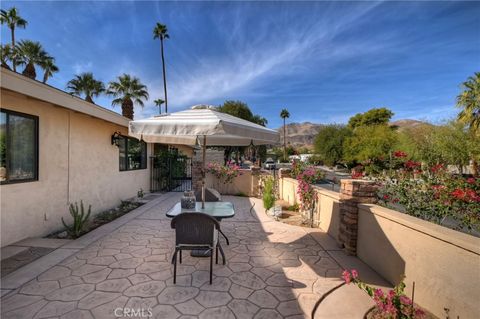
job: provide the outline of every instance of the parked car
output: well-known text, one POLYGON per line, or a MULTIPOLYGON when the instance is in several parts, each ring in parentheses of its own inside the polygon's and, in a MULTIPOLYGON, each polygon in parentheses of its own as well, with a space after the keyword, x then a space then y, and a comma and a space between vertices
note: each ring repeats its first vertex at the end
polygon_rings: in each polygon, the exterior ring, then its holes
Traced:
POLYGON ((272 160, 274 159, 268 158, 265 162, 264 164, 264 168, 267 169, 275 169, 276 167, 276 163, 272 160))
POLYGON ((334 166, 333 170, 336 172, 348 173, 349 171, 348 167, 346 165, 340 164, 338 164, 334 166))

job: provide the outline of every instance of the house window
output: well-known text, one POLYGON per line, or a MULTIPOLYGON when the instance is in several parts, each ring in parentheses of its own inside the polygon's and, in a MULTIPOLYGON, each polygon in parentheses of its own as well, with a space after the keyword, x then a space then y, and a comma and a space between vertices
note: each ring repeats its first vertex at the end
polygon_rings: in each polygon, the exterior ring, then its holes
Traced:
POLYGON ((3 109, 0 112, 0 180, 1 184, 12 183, 34 181, 38 180, 38 118, 39 117, 3 109))
POLYGON ((147 152, 146 143, 130 137, 125 136, 121 136, 119 140, 119 165, 120 171, 124 171, 142 169, 147 169, 147 152))

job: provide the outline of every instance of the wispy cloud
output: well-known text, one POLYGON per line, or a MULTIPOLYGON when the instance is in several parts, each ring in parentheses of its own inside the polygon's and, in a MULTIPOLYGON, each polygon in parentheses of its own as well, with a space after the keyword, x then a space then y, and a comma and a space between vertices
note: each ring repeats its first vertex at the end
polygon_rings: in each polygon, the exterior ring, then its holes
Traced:
MULTIPOLYGON (((206 102, 227 96, 238 91, 249 89, 257 84, 261 85, 262 80, 269 78, 310 71, 308 64, 315 60, 316 65, 321 67, 321 61, 328 61, 330 65, 368 51, 376 50, 376 46, 370 46, 355 44, 333 45, 333 39, 356 21, 376 7, 378 3, 364 5, 346 15, 342 18, 334 21, 318 19, 311 19, 307 21, 286 15, 282 17, 266 17, 252 35, 248 30, 249 19, 238 10, 234 13, 229 13, 228 17, 219 17, 219 25, 226 42, 230 47, 227 56, 220 58, 218 56, 202 57, 194 67, 181 74, 177 74, 170 83, 171 101, 174 106, 180 107, 201 102, 206 102), (279 23, 288 23, 288 28, 278 27, 279 23)), ((323 13, 323 17, 327 17, 329 13, 323 13)))
POLYGON ((72 69, 75 74, 79 74, 85 72, 91 72, 93 67, 93 62, 89 61, 87 62, 81 62, 75 63, 72 67, 72 69))
MULTIPOLYGON (((480 68, 478 30, 479 5, 472 2, 445 2, 432 4, 424 2, 293 2, 152 2, 148 1, 58 2, 3 2, 1 7, 15 5, 29 22, 29 27, 17 31, 17 39, 33 39, 42 43, 47 51, 55 57, 60 70, 48 83, 63 89, 74 74, 92 71, 97 79, 107 83, 124 72, 137 76, 148 86, 151 97, 143 109, 135 108, 136 119, 159 113, 152 100, 164 97, 159 42, 152 39, 152 28, 157 21, 167 25, 172 38, 165 43, 169 102, 169 111, 176 111, 198 103, 220 104, 226 99, 237 99, 247 102, 255 112, 267 117, 271 126, 280 126, 279 109, 285 106, 291 110, 291 121, 344 122, 353 114, 365 111, 372 107, 387 106, 395 112, 397 118, 438 118, 455 113, 454 100, 459 91, 459 84, 480 68)), ((111 98, 103 96, 97 99, 99 104, 110 108, 111 98)), ((2 28, 1 34, 4 39, 10 38, 7 28, 2 28)))

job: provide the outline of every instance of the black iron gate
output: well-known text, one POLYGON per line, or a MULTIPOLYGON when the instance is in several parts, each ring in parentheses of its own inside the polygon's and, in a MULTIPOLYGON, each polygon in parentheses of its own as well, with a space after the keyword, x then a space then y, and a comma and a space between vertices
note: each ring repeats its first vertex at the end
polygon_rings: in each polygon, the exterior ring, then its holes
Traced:
POLYGON ((161 157, 156 157, 158 156, 151 157, 151 175, 150 190, 151 192, 170 191, 180 192, 192 189, 192 159, 181 155, 173 155, 175 156, 161 157))

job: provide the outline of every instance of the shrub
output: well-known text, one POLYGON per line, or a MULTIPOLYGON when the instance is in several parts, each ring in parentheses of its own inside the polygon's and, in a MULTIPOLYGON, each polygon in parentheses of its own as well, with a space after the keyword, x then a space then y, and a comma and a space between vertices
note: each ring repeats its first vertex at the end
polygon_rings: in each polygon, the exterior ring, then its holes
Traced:
POLYGON ((67 225, 64 220, 63 217, 61 218, 62 222, 65 227, 67 232, 71 237, 76 238, 80 237, 84 231, 87 225, 87 223, 91 213, 91 205, 89 205, 87 214, 85 212, 83 202, 82 200, 80 204, 80 210, 77 203, 73 204, 70 204, 69 210, 71 215, 73 218, 73 225, 67 225))
POLYGON ((459 230, 465 229, 470 230, 480 228, 480 178, 464 178, 463 176, 450 174, 443 165, 439 164, 423 169, 421 163, 408 160, 403 163, 403 168, 397 170, 390 176, 378 178, 381 185, 378 193, 379 203, 384 206, 398 210, 402 210, 407 214, 459 230))
POLYGON ((312 184, 319 180, 325 175, 320 171, 311 166, 309 167, 305 167, 301 172, 297 174, 296 178, 299 183, 297 187, 297 193, 300 198, 300 208, 305 211, 313 209, 317 197, 316 192, 312 184))
POLYGON ((213 163, 208 163, 206 168, 206 172, 208 172, 215 176, 219 181, 223 181, 225 184, 229 184, 233 182, 234 178, 240 175, 239 166, 234 164, 224 165, 219 164, 215 162, 211 162, 213 163))
POLYGON ((293 211, 298 212, 300 208, 299 204, 297 203, 296 203, 292 205, 287 208, 288 211, 293 211))
POLYGON ((341 274, 346 284, 354 283, 361 289, 367 293, 375 302, 375 308, 374 308, 370 318, 379 319, 390 319, 394 318, 399 319, 418 319, 426 317, 424 311, 414 306, 413 300, 406 296, 404 292, 405 286, 403 281, 387 293, 384 293, 382 289, 376 288, 376 289, 366 284, 359 279, 357 271, 353 269, 350 271, 346 270, 341 274))
POLYGON ((275 200, 274 177, 267 177, 264 182, 263 199, 263 203, 266 210, 270 209, 274 206, 275 202, 275 200))

